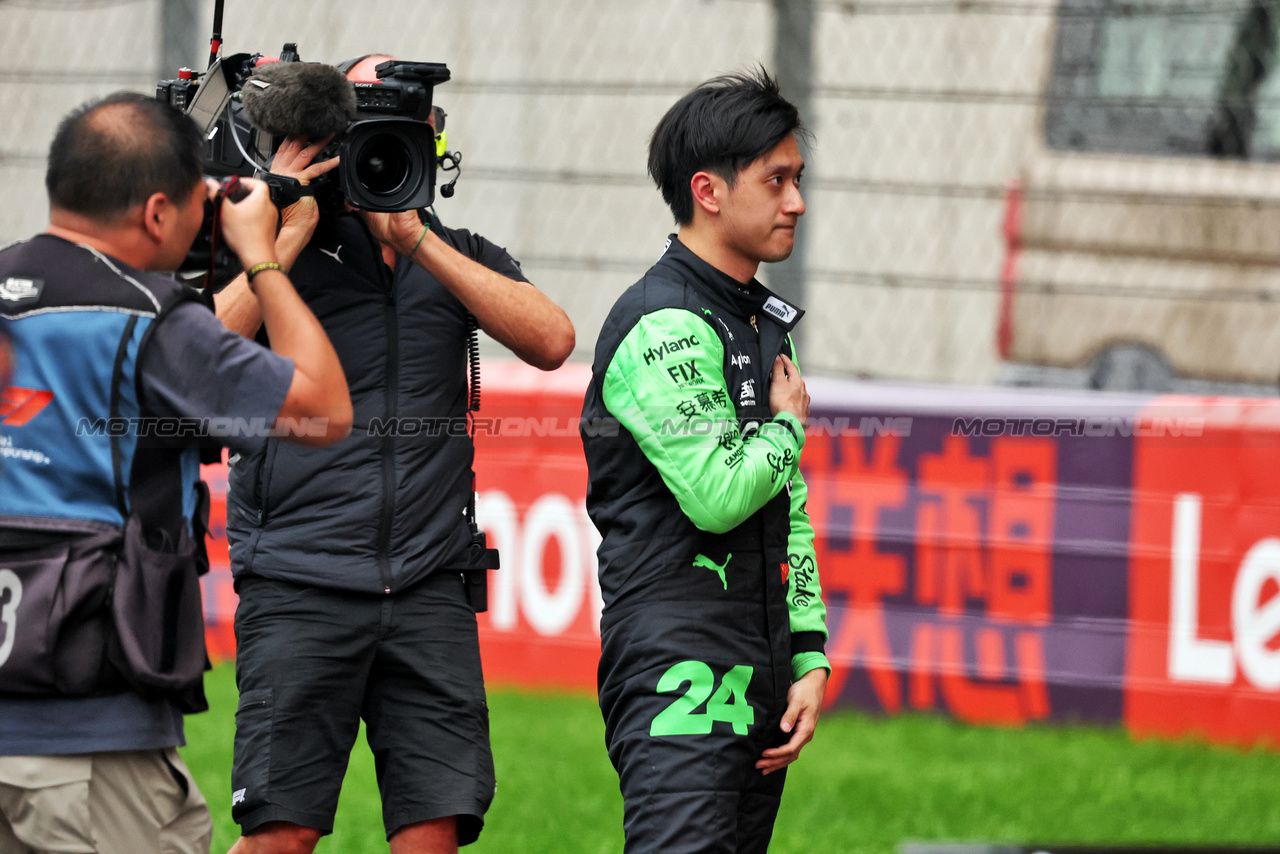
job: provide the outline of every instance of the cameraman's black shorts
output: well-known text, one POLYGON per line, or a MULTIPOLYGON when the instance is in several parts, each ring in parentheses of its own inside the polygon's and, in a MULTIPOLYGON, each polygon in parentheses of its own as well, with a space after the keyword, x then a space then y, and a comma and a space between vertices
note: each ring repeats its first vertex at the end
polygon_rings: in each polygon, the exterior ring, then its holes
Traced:
POLYGON ((270 821, 284 821, 330 833, 348 758, 362 717, 375 760, 387 837, 409 824, 457 814, 460 845, 476 840, 494 793, 495 781, 475 618, 458 573, 442 571, 393 596, 368 596, 252 577, 239 580, 240 603, 236 615, 238 704, 232 776, 232 815, 245 834, 270 821))

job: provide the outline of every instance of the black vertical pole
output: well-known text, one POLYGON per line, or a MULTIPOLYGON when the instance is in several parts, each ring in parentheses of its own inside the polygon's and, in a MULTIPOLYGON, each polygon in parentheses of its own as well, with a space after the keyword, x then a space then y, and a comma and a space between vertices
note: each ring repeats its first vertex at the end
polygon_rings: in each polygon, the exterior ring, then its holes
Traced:
POLYGON ((202 56, 202 45, 207 32, 207 24, 199 20, 202 0, 160 0, 160 43, 158 80, 175 78, 180 67, 188 67, 203 71, 202 56))

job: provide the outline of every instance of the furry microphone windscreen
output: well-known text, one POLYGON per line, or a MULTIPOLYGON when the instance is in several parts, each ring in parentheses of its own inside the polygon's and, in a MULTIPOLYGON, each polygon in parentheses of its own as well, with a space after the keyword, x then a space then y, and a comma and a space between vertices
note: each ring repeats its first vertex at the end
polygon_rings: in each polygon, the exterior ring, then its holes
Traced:
POLYGON ((350 81, 335 67, 323 63, 277 62, 258 67, 246 81, 241 92, 243 108, 251 124, 260 131, 281 136, 299 136, 314 140, 341 131, 356 117, 357 106, 355 91, 350 81))

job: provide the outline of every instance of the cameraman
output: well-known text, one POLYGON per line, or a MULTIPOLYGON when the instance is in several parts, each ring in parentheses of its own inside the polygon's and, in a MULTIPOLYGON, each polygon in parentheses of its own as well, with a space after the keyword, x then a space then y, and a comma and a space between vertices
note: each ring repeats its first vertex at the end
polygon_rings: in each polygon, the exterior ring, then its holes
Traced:
MULTIPOLYGON (((217 187, 201 177, 201 134, 193 122, 166 104, 136 93, 118 93, 76 109, 61 121, 51 145, 46 179, 51 211, 48 231, 0 251, 1 308, 14 342, 11 398, 26 404, 7 418, 0 444, 7 454, 0 472, 0 746, 0 850, 7 852, 208 852, 212 828, 206 803, 175 749, 184 743, 182 713, 205 709, 201 671, 205 663, 197 575, 202 569, 208 492, 198 480, 201 436, 158 442, 140 424, 225 418, 309 427, 289 440, 319 446, 336 442, 350 432, 351 402, 335 352, 275 261, 276 212, 264 185, 252 180, 242 201, 220 203, 223 236, 250 270, 275 354, 227 331, 192 291, 161 272, 177 269, 201 227, 206 200, 216 198, 217 187), (157 612, 168 615, 166 596, 130 602, 138 563, 160 570, 194 597, 194 614, 141 640, 155 649, 181 651, 195 662, 170 690, 152 689, 149 674, 122 642, 157 612), (139 424, 124 436, 80 429, 94 422, 139 424)), ((246 437, 230 437, 232 447, 246 447, 246 437)))
MULTIPOLYGON (((548 371, 561 365, 574 347, 574 329, 564 312, 527 281, 512 256, 481 236, 443 226, 429 210, 391 214, 346 211, 325 214, 292 269, 299 291, 333 341, 351 384, 356 420, 351 437, 328 451, 300 451, 275 443, 233 462, 228 497, 228 534, 240 598, 237 614, 237 680, 241 692, 232 776, 233 816, 244 834, 233 852, 310 851, 331 827, 348 758, 362 717, 377 766, 385 829, 393 852, 452 852, 476 839, 495 790, 475 617, 460 572, 469 566, 473 444, 466 433, 469 318, 527 363, 548 371), (411 436, 378 428, 407 420, 419 427, 411 436)), ((257 331, 257 307, 241 281, 219 294, 218 315, 234 329, 251 336, 257 331)), ((348 79, 374 81, 376 65, 390 57, 374 55, 345 63, 348 79)), ((309 162, 296 141, 273 162, 273 171, 288 174, 309 162)), ((290 246, 277 246, 290 261, 290 246)))

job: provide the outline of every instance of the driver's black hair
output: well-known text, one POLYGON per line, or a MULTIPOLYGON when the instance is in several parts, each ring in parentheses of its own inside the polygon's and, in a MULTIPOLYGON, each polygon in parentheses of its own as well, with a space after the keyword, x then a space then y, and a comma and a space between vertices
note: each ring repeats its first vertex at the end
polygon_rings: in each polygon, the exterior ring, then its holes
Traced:
POLYGON ((690 183, 693 176, 700 171, 713 172, 733 187, 740 171, 775 147, 790 133, 808 140, 809 133, 802 123, 797 108, 782 96, 777 82, 761 67, 754 71, 719 76, 703 83, 683 97, 664 114, 653 133, 649 148, 648 171, 680 225, 692 222, 694 205, 690 183))

